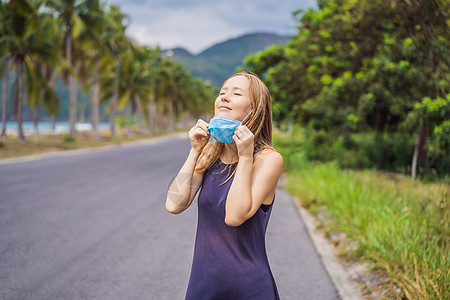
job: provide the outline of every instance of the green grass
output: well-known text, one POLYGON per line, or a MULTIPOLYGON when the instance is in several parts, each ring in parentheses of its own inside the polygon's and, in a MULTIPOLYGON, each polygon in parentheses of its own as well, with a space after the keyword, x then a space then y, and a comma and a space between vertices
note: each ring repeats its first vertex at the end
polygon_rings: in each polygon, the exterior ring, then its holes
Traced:
POLYGON ((278 137, 274 139, 276 149, 280 151, 284 158, 286 169, 288 173, 285 188, 300 199, 302 205, 306 207, 321 220, 321 227, 329 237, 335 232, 344 233, 345 238, 336 245, 342 258, 368 263, 388 276, 389 281, 384 288, 390 289, 390 294, 398 298, 415 299, 450 299, 449 284, 450 271, 449 236, 449 220, 448 203, 450 192, 450 186, 445 181, 432 183, 414 182, 407 176, 371 170, 344 170, 339 167, 337 162, 320 163, 307 161, 301 147, 302 140, 294 140, 290 137, 278 137))

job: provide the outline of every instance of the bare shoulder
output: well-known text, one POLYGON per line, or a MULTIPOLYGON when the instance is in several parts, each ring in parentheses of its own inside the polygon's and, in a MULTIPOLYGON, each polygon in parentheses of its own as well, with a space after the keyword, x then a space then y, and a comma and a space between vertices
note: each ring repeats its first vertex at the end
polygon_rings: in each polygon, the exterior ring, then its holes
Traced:
POLYGON ((252 186, 261 196, 263 204, 269 205, 272 203, 275 191, 280 177, 283 171, 283 158, 280 153, 273 149, 262 149, 255 157, 254 163, 253 174, 253 182, 254 186, 252 186))
POLYGON ((263 168, 268 168, 272 169, 277 173, 282 171, 284 162, 283 163, 283 158, 281 154, 277 151, 272 149, 263 149, 255 158, 255 165, 260 165, 265 167, 263 168))

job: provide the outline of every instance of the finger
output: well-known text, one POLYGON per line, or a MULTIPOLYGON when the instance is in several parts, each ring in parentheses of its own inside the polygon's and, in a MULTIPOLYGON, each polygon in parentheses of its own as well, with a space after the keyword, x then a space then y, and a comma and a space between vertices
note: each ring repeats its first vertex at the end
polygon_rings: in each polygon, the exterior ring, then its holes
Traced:
POLYGON ((199 124, 203 124, 207 126, 209 124, 207 122, 201 119, 199 119, 197 123, 199 124))
POLYGON ((196 130, 196 134, 199 135, 203 136, 208 137, 208 135, 209 135, 207 131, 206 131, 202 128, 197 128, 196 130))
POLYGON ((240 129, 245 132, 250 133, 251 132, 249 128, 245 125, 243 125, 243 127, 242 125, 240 129))
POLYGON ((207 128, 207 126, 206 126, 200 122, 198 122, 192 129, 196 130, 197 129, 201 129, 207 133, 208 135, 209 133, 209 132, 207 128))
POLYGON ((199 119, 195 125, 194 124, 193 128, 197 128, 200 127, 207 130, 208 125, 209 124, 204 121, 200 119, 199 119))
POLYGON ((198 124, 197 126, 201 128, 207 133, 209 133, 209 132, 208 128, 206 124, 198 124))
POLYGON ((245 135, 246 133, 246 132, 243 127, 238 127, 236 130, 236 132, 241 133, 239 134, 245 135))
POLYGON ((199 128, 193 128, 190 133, 191 136, 197 138, 203 136, 207 136, 207 135, 204 131, 203 129, 199 128))
POLYGON ((241 131, 243 134, 249 138, 250 138, 254 136, 250 129, 249 130, 246 126, 245 128, 242 128, 241 131))

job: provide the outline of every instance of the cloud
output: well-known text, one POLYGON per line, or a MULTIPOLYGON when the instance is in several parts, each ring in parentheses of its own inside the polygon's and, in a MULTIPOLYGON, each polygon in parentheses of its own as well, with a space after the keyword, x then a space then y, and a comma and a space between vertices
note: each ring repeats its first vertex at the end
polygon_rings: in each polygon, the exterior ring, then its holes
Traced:
POLYGON ((293 34, 295 30, 295 24, 291 16, 292 11, 300 8, 315 7, 315 0, 293 1, 254 0, 250 1, 235 0, 221 1, 202 0, 194 1, 166 0, 112 0, 108 2, 120 5, 123 11, 133 19, 127 33, 142 44, 153 46, 158 44, 163 48, 170 48, 181 46, 196 54, 215 43, 250 32, 272 32, 282 34, 293 34))

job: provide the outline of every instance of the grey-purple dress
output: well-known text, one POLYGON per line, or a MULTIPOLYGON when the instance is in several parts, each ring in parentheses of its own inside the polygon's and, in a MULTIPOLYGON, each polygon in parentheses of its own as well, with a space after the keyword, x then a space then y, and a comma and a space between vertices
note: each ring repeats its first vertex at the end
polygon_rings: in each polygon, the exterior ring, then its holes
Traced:
MULTIPOLYGON (((220 172, 226 165, 220 159, 204 173, 202 185, 198 199, 198 220, 192 268, 185 300, 251 300, 270 300, 279 299, 277 287, 268 262, 265 245, 265 234, 273 205, 260 207, 252 217, 239 226, 235 227, 228 226, 225 222, 225 203, 234 175, 227 183, 220 185, 229 176, 228 171, 220 172)), ((232 167, 232 171, 236 168, 237 162, 232 167)))

